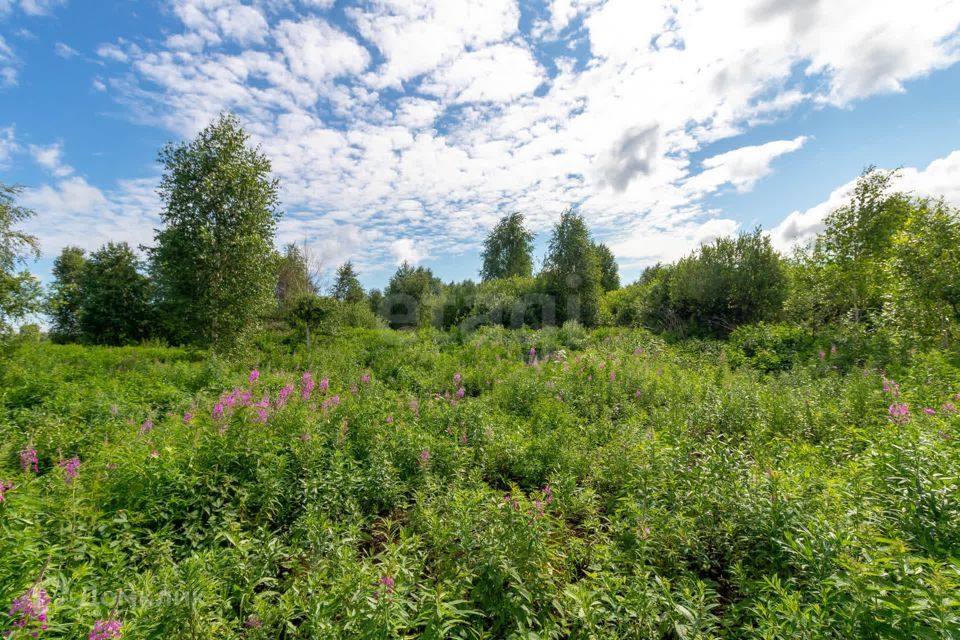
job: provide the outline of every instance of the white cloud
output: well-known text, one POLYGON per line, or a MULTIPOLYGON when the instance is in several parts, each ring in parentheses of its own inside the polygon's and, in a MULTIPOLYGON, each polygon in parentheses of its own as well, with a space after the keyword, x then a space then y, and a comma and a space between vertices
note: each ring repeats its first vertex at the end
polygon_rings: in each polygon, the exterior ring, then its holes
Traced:
POLYGON ((118 46, 113 44, 102 44, 97 48, 96 52, 99 57, 123 63, 129 60, 129 55, 118 46))
POLYGON ((79 54, 77 51, 68 45, 62 42, 57 42, 54 46, 54 50, 56 55, 60 57, 65 59, 69 59, 79 54))
POLYGON ((65 4, 67 0, 20 0, 19 3, 13 2, 14 5, 19 4, 19 7, 25 14, 33 16, 49 15, 57 7, 65 4))
POLYGON ((53 175, 57 177, 64 177, 73 173, 73 168, 67 165, 62 162, 62 153, 63 155, 62 143, 58 142, 47 146, 29 145, 29 151, 35 161, 46 169, 53 175))
POLYGON ((610 247, 617 257, 623 261, 623 268, 633 268, 650 265, 658 262, 670 263, 688 254, 702 244, 711 242, 717 238, 734 234, 739 230, 739 224, 732 219, 714 218, 701 223, 689 222, 665 228, 654 227, 637 231, 626 239, 612 243, 610 247))
POLYGON ((807 140, 807 136, 799 136, 791 140, 774 141, 760 145, 743 147, 708 158, 702 162, 704 170, 685 181, 684 186, 696 195, 710 192, 725 184, 730 184, 736 188, 739 193, 751 190, 757 181, 770 174, 772 161, 782 155, 799 150, 807 140))
POLYGON ((13 50, 7 43, 1 34, 0 37, 0 88, 17 85, 17 74, 18 60, 13 50))
MULTIPOLYGON (((899 170, 899 177, 892 184, 893 189, 921 197, 943 198, 955 207, 960 207, 960 150, 956 150, 947 156, 933 161, 925 169, 907 168, 899 170)), ((771 240, 774 246, 784 252, 788 252, 795 246, 805 244, 814 238, 824 227, 824 221, 829 214, 849 202, 857 179, 853 178, 832 191, 826 200, 804 211, 793 211, 779 224, 770 231, 771 240)))
POLYGON ((369 53, 352 38, 319 19, 308 19, 301 22, 286 20, 282 21, 277 28, 275 37, 287 60, 291 70, 297 75, 316 83, 346 74, 356 74, 365 69, 369 62, 369 53))
POLYGON ((420 262, 429 257, 429 253, 423 243, 409 238, 401 238, 392 242, 390 246, 390 250, 395 259, 395 263, 399 265, 405 262, 415 265, 420 262))
POLYGON ((173 10, 188 29, 200 36, 208 43, 217 44, 226 39, 242 44, 258 44, 263 42, 269 31, 269 26, 264 16, 256 7, 242 3, 238 0, 175 0, 173 10))
POLYGON ((478 51, 467 52, 448 65, 436 71, 431 78, 421 86, 421 91, 442 97, 451 102, 507 102, 531 93, 544 78, 542 70, 526 47, 509 44, 498 44, 478 51))
POLYGON ((6 168, 8 162, 14 153, 20 150, 15 139, 15 130, 12 125, 5 127, 0 127, 0 168, 6 168))

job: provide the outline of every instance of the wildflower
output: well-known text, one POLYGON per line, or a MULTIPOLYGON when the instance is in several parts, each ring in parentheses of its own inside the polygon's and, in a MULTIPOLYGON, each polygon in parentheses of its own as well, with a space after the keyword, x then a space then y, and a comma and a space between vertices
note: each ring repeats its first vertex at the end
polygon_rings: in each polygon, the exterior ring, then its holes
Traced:
POLYGON ((261 407, 257 409, 257 419, 260 423, 265 424, 268 422, 269 416, 269 411, 265 408, 261 407))
POLYGON ((88 640, 112 640, 122 638, 122 624, 119 619, 101 619, 96 621, 88 636, 88 640))
POLYGON ((455 384, 456 385, 460 385, 462 378, 461 374, 458 372, 453 376, 453 380, 455 384))
POLYGON ((836 354, 837 352, 837 347, 835 344, 831 344, 830 351, 831 354, 836 354))
POLYGON ((613 371, 611 371, 609 375, 609 378, 610 382, 615 382, 616 378, 616 373, 613 371))
POLYGON ((224 416, 224 404, 218 402, 214 407, 213 412, 213 416, 214 420, 221 420, 224 416))
POLYGON ((883 392, 892 394, 895 397, 899 397, 900 393, 899 385, 895 381, 884 378, 883 381, 883 392))
POLYGON ((33 630, 33 636, 37 637, 39 632, 47 629, 47 616, 50 600, 46 591, 37 587, 42 577, 42 572, 40 579, 31 587, 17 598, 12 601, 8 614, 12 621, 12 626, 3 636, 8 637, 18 630, 33 630))
POLYGON ((160 454, 159 453, 156 449, 153 449, 149 454, 150 457, 153 458, 158 458, 160 454))
POLYGON ((634 394, 634 397, 637 399, 641 398, 642 394, 642 393, 641 389, 637 388, 634 394))
POLYGON ((389 575, 384 575, 380 577, 379 582, 386 589, 387 593, 394 593, 395 582, 393 577, 389 575))
POLYGON ((266 409, 270 406, 270 402, 269 395, 265 395, 261 400, 255 404, 255 406, 262 409, 266 409))
POLYGON ((322 378, 319 384, 319 386, 320 390, 324 392, 328 390, 329 388, 330 383, 328 378, 322 378))
POLYGON ((955 405, 951 403, 944 403, 942 406, 942 411, 949 413, 955 411, 955 405))
POLYGON ((6 493, 16 488, 12 482, 6 481, 0 481, 0 503, 4 502, 6 498, 6 493))
POLYGON ((371 381, 371 374, 367 372, 361 376, 361 380, 363 384, 369 384, 371 381))
POLYGON ((263 622, 257 616, 251 616, 245 621, 244 626, 251 629, 259 629, 263 627, 263 622))
POLYGON ((592 381, 593 379, 593 378, 592 374, 589 374, 588 377, 588 381, 592 381))
POLYGON ((646 527, 643 527, 641 537, 644 539, 648 538, 650 534, 650 529, 648 526, 644 526, 646 527))
POLYGON ((643 349, 639 346, 635 348, 634 353, 635 355, 639 355, 643 353, 643 349))
POLYGON ((118 405, 114 404, 112 404, 110 408, 110 410, 111 414, 115 416, 119 414, 119 409, 118 405))
POLYGON ((528 353, 529 363, 532 364, 536 364, 537 360, 537 351, 535 347, 531 346, 531 347, 528 353))
POLYGON ((820 360, 824 360, 826 356, 826 354, 822 349, 820 352, 819 350, 818 356, 820 360))
POLYGON ((141 435, 149 434, 153 429, 153 421, 149 418, 143 422, 141 426, 139 431, 141 435))
POLYGON ((33 474, 38 472, 38 457, 37 452, 33 447, 28 447, 20 451, 19 458, 20 456, 20 465, 24 472, 28 473, 32 470, 33 474))
POLYGON ((550 504, 553 502, 554 498, 551 486, 547 483, 544 487, 541 492, 543 494, 546 504, 550 504))
POLYGON ((468 437, 466 433, 465 433, 461 435, 460 440, 460 444, 465 446, 467 445, 469 441, 468 437))
POLYGON ((890 405, 889 410, 890 417, 895 424, 901 424, 907 422, 909 419, 909 410, 907 404, 894 403, 890 405))
POLYGON ((930 408, 924 408, 923 411, 926 415, 928 415, 932 416, 936 415, 936 411, 934 409, 930 408))
POLYGON ((386 422, 387 424, 391 424, 394 422, 394 418, 393 415, 388 415, 386 418, 386 422))
POLYGON ((358 393, 359 389, 357 385, 355 384, 351 384, 350 386, 350 390, 351 394, 355 395, 358 393))
POLYGON ((536 515, 540 516, 544 516, 544 507, 543 503, 539 500, 535 500, 534 504, 535 512, 536 510, 536 515))
POLYGON ((303 373, 301 380, 301 397, 305 400, 309 400, 315 387, 315 383, 311 373, 308 371, 303 373))
POLYGON ((412 413, 419 417, 419 403, 417 399, 412 399, 409 404, 409 407, 412 413))
POLYGON ((456 397, 457 399, 461 399, 464 397, 465 393, 465 388, 463 387, 458 388, 458 389, 456 393, 456 397))
POLYGON ((289 397, 293 394, 294 390, 294 386, 291 384, 286 384, 280 391, 277 398, 276 403, 277 408, 282 408, 287 402, 289 397))
POLYGON ((57 464, 63 470, 65 482, 68 484, 72 484, 73 480, 77 477, 81 463, 78 457, 74 457, 67 460, 62 460, 57 464))
POLYGON ((422 465, 428 465, 430 458, 430 454, 429 450, 425 448, 426 449, 422 449, 419 455, 419 459, 422 465))
POLYGON ((183 423, 185 424, 189 424, 192 420, 194 417, 194 413, 190 411, 184 413, 183 418, 183 423))
POLYGON ((248 377, 248 380, 251 385, 257 382, 260 376, 258 369, 252 369, 248 377))

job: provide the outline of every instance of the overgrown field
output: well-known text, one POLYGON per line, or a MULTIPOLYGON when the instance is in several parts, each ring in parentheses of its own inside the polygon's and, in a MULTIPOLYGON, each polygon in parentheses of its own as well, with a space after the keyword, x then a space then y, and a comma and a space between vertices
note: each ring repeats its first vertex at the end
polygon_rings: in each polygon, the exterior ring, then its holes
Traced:
POLYGON ((103 348, 23 343, 0 366, 0 601, 5 608, 26 592, 44 590, 51 600, 43 623, 17 608, 3 625, 27 624, 9 637, 86 638, 96 619, 121 619, 125 638, 940 638, 960 636, 960 401, 960 366, 939 352, 913 354, 910 364, 879 372, 843 345, 818 344, 784 372, 758 372, 729 343, 666 344, 641 331, 484 330, 460 339, 448 334, 357 331, 291 356, 274 347, 229 363, 198 352, 156 347, 103 348))

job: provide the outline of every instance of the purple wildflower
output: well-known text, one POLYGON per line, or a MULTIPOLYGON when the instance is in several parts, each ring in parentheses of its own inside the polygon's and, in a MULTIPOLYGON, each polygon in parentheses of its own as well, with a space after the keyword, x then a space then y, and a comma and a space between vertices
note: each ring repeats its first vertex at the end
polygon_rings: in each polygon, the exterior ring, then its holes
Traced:
POLYGON ((294 392, 294 386, 291 384, 286 384, 280 391, 278 395, 276 402, 276 407, 280 408, 284 407, 287 402, 289 398, 294 392))
POLYGON ((609 378, 610 382, 615 382, 616 378, 616 373, 613 371, 611 371, 609 375, 609 378))
POLYGON ((257 382, 260 376, 258 369, 252 369, 248 377, 248 380, 251 385, 257 382))
POLYGON ((895 424, 903 424, 909 420, 909 410, 907 404, 895 403, 890 405, 889 410, 890 417, 895 424))
POLYGON ((411 400, 409 406, 412 413, 419 417, 419 403, 416 398, 411 400))
POLYGON ((554 498, 551 486, 547 483, 544 487, 541 492, 543 494, 546 504, 550 504, 553 502, 554 498))
POLYGON ((826 354, 822 349, 820 352, 819 350, 818 356, 820 360, 824 360, 826 356, 826 354))
POLYGON ((642 394, 642 393, 641 389, 637 388, 633 396, 637 399, 641 398, 642 394))
POLYGON ((265 424, 268 422, 269 417, 269 413, 267 409, 263 407, 259 407, 257 410, 257 419, 260 423, 265 424))
POLYGON ((394 578, 390 575, 384 575, 379 578, 379 583, 384 586, 387 593, 394 593, 395 583, 394 578))
POLYGON ((359 391, 359 387, 355 384, 351 384, 350 386, 350 390, 351 394, 356 395, 359 391))
POLYGON ((153 429, 154 425, 152 419, 148 419, 143 422, 141 426, 139 431, 141 435, 149 434, 153 429))
POLYGON ((37 452, 33 447, 28 447, 20 451, 19 455, 21 468, 27 473, 31 472, 36 473, 38 472, 38 457, 37 452))
POLYGON ((831 354, 836 354, 837 352, 837 347, 835 344, 831 344, 830 351, 831 354))
POLYGON ((458 399, 462 399, 465 395, 465 388, 463 387, 459 387, 456 393, 456 398, 458 399))
POLYGON ((113 640, 122 638, 122 624, 120 620, 116 619, 101 619, 96 621, 88 636, 88 640, 113 640))
POLYGON ((34 638, 38 636, 39 632, 47 629, 47 616, 50 600, 46 591, 34 585, 17 598, 12 601, 8 614, 12 621, 12 626, 3 636, 8 637, 18 630, 32 629, 34 638))
POLYGON ((330 385, 329 379, 325 377, 320 380, 319 387, 320 391, 324 392, 328 390, 330 385))
POLYGON ((301 380, 301 395, 304 400, 309 400, 315 387, 315 383, 311 373, 308 371, 303 373, 301 380))
POLYGON ((951 403, 944 403, 942 406, 942 411, 949 413, 955 411, 955 405, 951 403))
POLYGON ((930 408, 924 408, 923 411, 926 415, 932 416, 936 415, 936 411, 934 409, 930 408))
POLYGON ((78 457, 74 457, 69 459, 59 461, 58 466, 63 470, 65 482, 68 484, 72 484, 73 480, 77 477, 81 463, 78 457))
POLYGON ((251 616, 245 621, 244 626, 251 629, 259 629, 263 627, 263 622, 257 616, 251 616))
POLYGON ((270 401, 268 393, 260 401, 255 404, 255 406, 262 409, 267 409, 270 405, 270 401))
POLYGON ((455 384, 456 385, 460 385, 462 378, 461 374, 458 372, 453 376, 453 380, 455 384))
POLYGON ((388 415, 386 418, 386 423, 389 424, 393 424, 394 420, 394 419, 393 415, 388 415))
POLYGON ((219 402, 214 406, 213 412, 213 416, 214 420, 221 420, 224 416, 224 404, 219 402))
POLYGON ((6 493, 16 488, 12 482, 6 481, 0 481, 0 503, 4 502, 6 498, 6 493))
POLYGON ((428 465, 430 458, 430 454, 429 450, 425 448, 420 451, 419 458, 421 465, 428 465))
POLYGON ((184 424, 188 424, 192 421, 194 417, 194 413, 190 411, 184 413, 183 418, 183 422, 184 424))
POLYGON ((365 372, 361 377, 361 380, 363 384, 369 384, 371 381, 371 375, 369 372, 365 372))

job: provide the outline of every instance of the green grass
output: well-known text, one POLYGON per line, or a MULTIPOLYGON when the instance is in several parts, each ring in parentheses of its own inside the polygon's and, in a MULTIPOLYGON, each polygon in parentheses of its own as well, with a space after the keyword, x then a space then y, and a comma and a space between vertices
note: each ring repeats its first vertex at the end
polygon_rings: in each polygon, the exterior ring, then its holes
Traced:
POLYGON ((49 558, 41 583, 52 599, 45 638, 79 638, 116 606, 127 638, 944 638, 960 636, 960 415, 942 409, 960 390, 960 369, 943 353, 920 354, 895 373, 911 418, 901 425, 891 421, 881 372, 853 365, 851 354, 800 354, 785 371, 753 368, 721 343, 667 345, 645 333, 604 330, 590 334, 571 328, 538 332, 481 331, 470 335, 355 332, 292 355, 267 345, 255 355, 229 362, 178 349, 22 345, 0 366, 0 480, 14 483, 0 506, 0 607, 30 588, 49 558), (250 387, 247 372, 256 365, 262 376, 252 387, 254 403, 292 383, 296 392, 262 424, 254 407, 240 407, 218 422, 211 414, 220 394, 250 387), (330 390, 301 399, 301 374, 330 380, 330 390), (39 474, 21 472, 18 453, 30 445, 38 451, 39 474), (69 483, 57 461, 76 456, 82 461, 77 478, 69 483), (342 402, 325 410, 322 402, 335 394, 342 402), (529 348, 537 348, 538 364, 529 364, 529 348), (465 397, 456 400, 459 372, 465 397))

